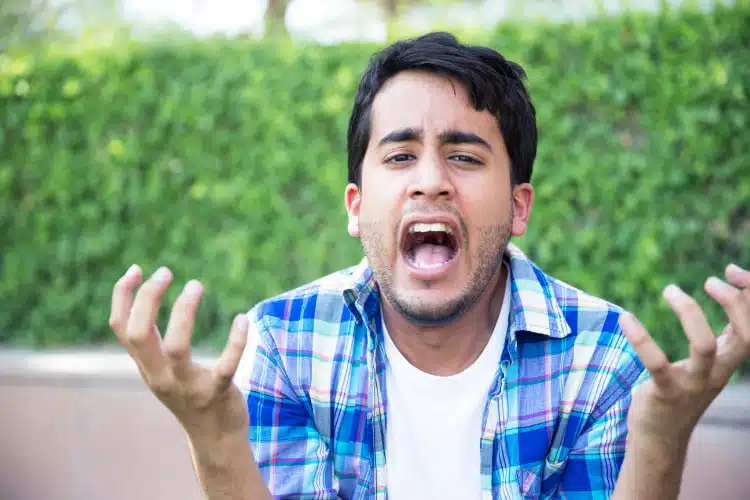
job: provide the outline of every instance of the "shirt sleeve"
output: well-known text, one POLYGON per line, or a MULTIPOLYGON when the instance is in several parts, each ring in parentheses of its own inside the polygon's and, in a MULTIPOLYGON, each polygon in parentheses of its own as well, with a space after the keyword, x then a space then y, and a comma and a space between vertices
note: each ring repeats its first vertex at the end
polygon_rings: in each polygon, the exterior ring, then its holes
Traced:
POLYGON ((560 500, 608 500, 614 492, 624 458, 627 433, 627 418, 634 390, 650 375, 634 354, 623 353, 623 360, 618 370, 612 373, 609 384, 610 390, 605 392, 597 411, 592 416, 592 423, 575 441, 570 452, 555 499, 560 500))
POLYGON ((336 499, 338 486, 328 445, 322 440, 304 398, 296 392, 282 361, 278 348, 272 336, 251 310, 247 346, 239 365, 234 381, 246 399, 249 415, 249 438, 259 470, 274 498, 317 499, 336 499))

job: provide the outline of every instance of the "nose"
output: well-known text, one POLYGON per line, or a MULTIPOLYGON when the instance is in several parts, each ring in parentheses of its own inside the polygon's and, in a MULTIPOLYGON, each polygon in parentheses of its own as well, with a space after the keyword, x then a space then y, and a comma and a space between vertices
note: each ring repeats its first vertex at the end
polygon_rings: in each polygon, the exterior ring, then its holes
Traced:
POLYGON ((415 199, 425 198, 430 200, 445 199, 449 199, 454 195, 455 189, 449 174, 447 166, 440 159, 433 156, 422 156, 412 171, 413 175, 409 189, 409 194, 410 198, 415 199))

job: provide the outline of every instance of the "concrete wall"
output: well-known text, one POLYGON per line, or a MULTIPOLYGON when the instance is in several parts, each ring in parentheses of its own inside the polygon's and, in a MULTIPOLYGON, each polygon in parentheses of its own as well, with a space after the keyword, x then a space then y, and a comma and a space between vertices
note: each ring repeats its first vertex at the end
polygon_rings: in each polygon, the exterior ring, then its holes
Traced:
MULTIPOLYGON (((131 360, 119 353, 55 353, 39 354, 4 350, 0 355, 0 500, 201 500, 184 437, 177 422, 143 385, 131 360)), ((750 500, 750 386, 736 385, 724 392, 707 414, 692 441, 681 500, 750 500)))

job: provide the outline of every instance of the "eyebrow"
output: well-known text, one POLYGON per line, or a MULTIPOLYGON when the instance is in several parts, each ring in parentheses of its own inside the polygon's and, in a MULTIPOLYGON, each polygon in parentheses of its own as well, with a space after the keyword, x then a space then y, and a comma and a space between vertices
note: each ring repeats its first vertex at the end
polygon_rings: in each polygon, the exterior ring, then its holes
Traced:
MULTIPOLYGON (((474 133, 455 130, 449 130, 442 132, 439 137, 442 144, 477 144, 491 151, 493 151, 489 143, 474 133)), ((418 129, 409 127, 393 131, 383 137, 379 142, 379 147, 389 143, 416 141, 420 140, 424 137, 422 131, 418 129)))

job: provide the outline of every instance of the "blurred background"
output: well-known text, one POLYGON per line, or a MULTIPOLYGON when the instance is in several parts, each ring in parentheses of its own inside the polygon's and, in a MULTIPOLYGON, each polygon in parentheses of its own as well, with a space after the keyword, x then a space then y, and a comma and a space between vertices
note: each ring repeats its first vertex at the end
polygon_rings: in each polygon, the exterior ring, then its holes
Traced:
MULTIPOLYGON (((208 363, 225 342, 231 318, 258 301, 359 261, 359 243, 346 234, 343 194, 346 183, 346 125, 358 79, 372 53, 390 41, 436 29, 451 30, 464 41, 487 44, 524 66, 539 120, 540 142, 533 180, 536 197, 529 233, 515 242, 548 273, 635 312, 673 360, 688 354, 680 326, 660 293, 672 281, 697 297, 718 332, 726 321, 722 310, 702 291, 707 276, 722 275, 727 263, 750 264, 750 1, 604 0, 451 1, 447 0, 1 0, 0 5, 0 499, 75 498, 134 498, 197 498, 180 432, 144 388, 107 326, 112 286, 132 262, 149 272, 165 264, 176 274, 160 316, 164 325, 172 301, 185 282, 196 277, 206 285, 195 332, 196 350, 208 363)), ((689 477, 717 498, 750 498, 748 478, 732 469, 750 458, 750 393, 743 382, 750 373, 747 364, 707 419, 721 431, 702 431, 689 477)))

